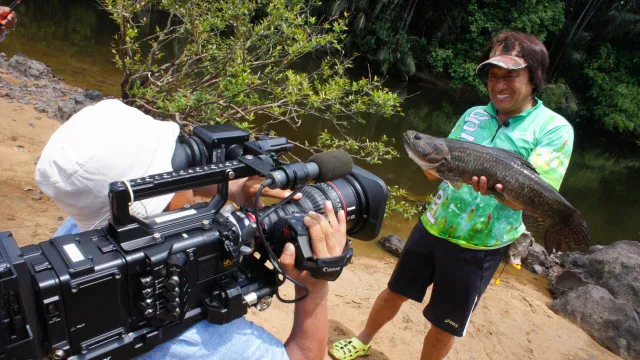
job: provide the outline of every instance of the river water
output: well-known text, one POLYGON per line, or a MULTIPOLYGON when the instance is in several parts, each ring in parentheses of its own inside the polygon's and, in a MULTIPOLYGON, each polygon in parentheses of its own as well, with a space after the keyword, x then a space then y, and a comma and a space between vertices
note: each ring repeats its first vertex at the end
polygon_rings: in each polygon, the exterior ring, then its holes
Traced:
MULTIPOLYGON (((47 64, 68 83, 75 86, 98 90, 105 94, 118 96, 121 74, 114 64, 111 48, 116 28, 106 12, 97 8, 95 1, 77 0, 27 0, 18 8, 19 26, 0 46, 0 51, 10 56, 20 52, 47 64)), ((574 154, 560 192, 586 217, 594 244, 605 244, 622 239, 640 240, 640 147, 634 145, 621 147, 616 142, 600 137, 594 132, 586 134, 577 131, 574 154)), ((456 120, 469 106, 484 104, 487 100, 472 100, 468 97, 457 96, 447 91, 422 85, 395 83, 389 80, 385 85, 406 97, 402 105, 405 116, 386 118, 374 115, 367 117, 367 123, 353 125, 348 132, 352 136, 374 140, 384 135, 394 140, 401 157, 375 165, 356 162, 381 177, 389 185, 397 185, 407 190, 410 198, 420 201, 434 192, 438 184, 427 181, 421 171, 404 153, 400 136, 402 131, 411 129, 445 137, 456 120)), ((273 127, 274 131, 295 141, 313 143, 328 124, 315 120, 310 120, 298 130, 284 127, 273 127)), ((393 233, 406 237, 417 218, 406 220, 394 214, 385 220, 382 235, 393 233)), ((356 242, 354 246, 358 254, 376 257, 385 256, 377 244, 356 242)))

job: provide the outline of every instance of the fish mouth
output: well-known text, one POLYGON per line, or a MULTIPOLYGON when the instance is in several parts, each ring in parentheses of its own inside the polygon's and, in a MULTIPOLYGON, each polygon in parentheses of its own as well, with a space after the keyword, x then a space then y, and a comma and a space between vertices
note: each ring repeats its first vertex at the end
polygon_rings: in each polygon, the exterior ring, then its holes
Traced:
POLYGON ((415 131, 407 131, 402 134, 405 150, 411 154, 419 157, 421 154, 415 150, 414 149, 412 145, 413 141, 415 141, 414 137, 415 133, 415 131))
POLYGON ((411 143, 415 140, 414 137, 416 133, 415 131, 411 130, 407 131, 405 131, 402 135, 402 141, 404 142, 405 146, 411 146, 411 143))
POLYGON ((413 140, 413 136, 411 136, 409 131, 402 133, 402 135, 403 141, 405 145, 410 145, 411 141, 413 140))

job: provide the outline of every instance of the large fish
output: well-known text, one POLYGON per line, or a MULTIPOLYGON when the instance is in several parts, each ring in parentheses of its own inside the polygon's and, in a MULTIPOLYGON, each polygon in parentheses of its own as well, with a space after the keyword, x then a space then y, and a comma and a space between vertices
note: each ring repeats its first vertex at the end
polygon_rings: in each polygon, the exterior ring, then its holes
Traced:
POLYGON ((540 177, 533 165, 519 155, 503 149, 484 146, 467 142, 435 137, 413 131, 407 131, 403 136, 405 147, 409 155, 422 169, 450 182, 454 187, 461 183, 471 184, 472 176, 485 176, 488 182, 487 187, 496 198, 514 202, 519 205, 527 212, 543 220, 547 226, 544 236, 545 249, 550 253, 554 250, 558 251, 573 250, 589 246, 590 238, 586 222, 581 214, 551 186, 540 177), (495 184, 503 184, 503 192, 495 190, 495 184))

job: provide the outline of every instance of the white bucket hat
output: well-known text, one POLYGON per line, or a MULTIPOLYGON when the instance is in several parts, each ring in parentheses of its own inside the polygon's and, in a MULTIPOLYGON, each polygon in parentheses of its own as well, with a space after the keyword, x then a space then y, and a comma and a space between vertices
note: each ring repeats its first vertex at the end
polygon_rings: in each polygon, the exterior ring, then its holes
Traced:
MULTIPOLYGON (((125 180, 173 170, 171 161, 179 133, 179 126, 175 123, 156 120, 140 111, 117 100, 104 100, 92 106, 86 107, 73 116, 54 133, 45 147, 36 167, 35 178, 41 190, 57 203, 59 207, 76 221, 80 229, 84 231, 106 225, 110 214, 108 195, 108 185, 114 181, 125 180)), ((130 207, 131 214, 142 218, 162 212, 170 202, 174 194, 170 194, 135 202, 130 207)))

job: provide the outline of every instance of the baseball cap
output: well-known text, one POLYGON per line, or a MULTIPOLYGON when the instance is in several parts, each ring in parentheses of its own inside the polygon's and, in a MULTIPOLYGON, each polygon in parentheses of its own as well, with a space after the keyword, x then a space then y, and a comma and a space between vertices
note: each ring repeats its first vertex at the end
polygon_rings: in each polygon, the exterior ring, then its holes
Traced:
MULTIPOLYGON (((108 99, 82 109, 54 132, 43 150, 35 171, 35 178, 41 190, 57 203, 63 211, 76 220, 80 229, 84 231, 106 225, 110 214, 108 195, 108 187, 111 182, 130 179, 173 170, 171 165, 171 161, 180 129, 176 123, 156 120, 138 110, 114 99, 108 99)), ((170 202, 174 194, 168 194, 135 202, 129 206, 131 214, 142 218, 162 212, 170 202)))
POLYGON ((521 57, 520 48, 521 47, 519 43, 511 44, 500 43, 493 48, 489 56, 489 59, 480 64, 476 69, 476 73, 480 72, 486 65, 493 64, 511 70, 520 69, 526 67, 527 65, 526 61, 521 57))

